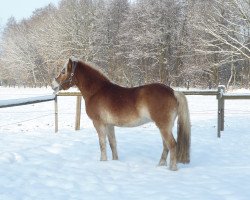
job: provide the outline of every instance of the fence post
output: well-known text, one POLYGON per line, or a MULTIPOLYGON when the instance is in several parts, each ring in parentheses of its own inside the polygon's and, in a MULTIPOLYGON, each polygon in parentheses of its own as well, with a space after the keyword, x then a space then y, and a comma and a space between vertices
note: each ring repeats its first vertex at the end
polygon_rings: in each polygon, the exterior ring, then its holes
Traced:
POLYGON ((218 102, 218 113, 217 130, 217 137, 221 138, 221 131, 225 130, 224 129, 224 100, 223 95, 225 91, 225 86, 220 85, 219 87, 218 85, 218 92, 217 96, 218 102))
POLYGON ((76 107, 76 117, 75 126, 75 130, 80 130, 80 126, 81 114, 81 104, 82 96, 77 96, 76 107))
POLYGON ((58 131, 58 107, 57 94, 55 97, 55 133, 59 132, 58 131))

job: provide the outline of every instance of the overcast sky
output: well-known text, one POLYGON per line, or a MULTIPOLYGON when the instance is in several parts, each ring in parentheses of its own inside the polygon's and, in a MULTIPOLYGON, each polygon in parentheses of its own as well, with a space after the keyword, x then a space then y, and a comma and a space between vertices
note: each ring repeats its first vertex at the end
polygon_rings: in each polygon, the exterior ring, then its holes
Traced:
POLYGON ((16 20, 20 20, 23 18, 27 18, 32 15, 32 13, 35 9, 43 7, 49 4, 50 3, 54 3, 52 4, 57 5, 60 0, 0 0, 0 26, 4 27, 3 26, 6 24, 8 18, 9 18, 12 16, 16 18, 16 20))

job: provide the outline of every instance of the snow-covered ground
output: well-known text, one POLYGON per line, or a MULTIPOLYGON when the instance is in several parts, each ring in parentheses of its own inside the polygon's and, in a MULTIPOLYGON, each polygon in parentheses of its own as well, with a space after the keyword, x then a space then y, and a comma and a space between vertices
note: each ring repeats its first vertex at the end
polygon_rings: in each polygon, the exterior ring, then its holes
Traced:
MULTIPOLYGON (((166 167, 157 167, 162 149, 162 143, 158 129, 152 123, 135 128, 117 128, 116 133, 118 145, 119 161, 111 161, 111 152, 109 151, 109 162, 99 162, 100 151, 97 136, 91 122, 86 116, 83 105, 82 112, 81 131, 74 131, 76 97, 59 97, 59 133, 54 134, 54 102, 48 102, 32 105, 0 109, 0 200, 82 200, 117 199, 126 200, 130 199, 177 200, 193 199, 222 200, 246 200, 250 199, 250 100, 226 101, 225 122, 225 130, 222 134, 222 138, 217 139, 216 116, 216 110, 217 104, 216 97, 200 96, 188 96, 192 123, 192 144, 191 163, 187 165, 178 164, 179 170, 175 172, 171 171, 166 167)), ((12 98, 20 98, 51 94, 51 89, 28 89, 0 88, 0 100, 12 98)))

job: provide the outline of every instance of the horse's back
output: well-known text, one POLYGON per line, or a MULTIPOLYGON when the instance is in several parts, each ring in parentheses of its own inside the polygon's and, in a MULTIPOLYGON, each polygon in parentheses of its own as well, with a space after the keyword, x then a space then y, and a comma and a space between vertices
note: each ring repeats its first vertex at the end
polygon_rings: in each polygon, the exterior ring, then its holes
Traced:
POLYGON ((142 98, 152 99, 150 98, 160 100, 157 98, 170 98, 174 97, 174 90, 171 88, 163 84, 155 83, 156 84, 151 84, 138 87, 140 88, 140 92, 143 93, 144 97, 142 98))
POLYGON ((124 108, 126 109, 130 108, 135 109, 142 104, 155 104, 154 106, 160 105, 162 101, 163 104, 169 103, 176 102, 176 99, 174 95, 174 90, 166 85, 155 83, 156 84, 151 84, 135 87, 130 88, 122 87, 118 85, 112 85, 108 87, 103 89, 104 90, 102 94, 101 94, 104 98, 112 107, 120 109, 124 108))

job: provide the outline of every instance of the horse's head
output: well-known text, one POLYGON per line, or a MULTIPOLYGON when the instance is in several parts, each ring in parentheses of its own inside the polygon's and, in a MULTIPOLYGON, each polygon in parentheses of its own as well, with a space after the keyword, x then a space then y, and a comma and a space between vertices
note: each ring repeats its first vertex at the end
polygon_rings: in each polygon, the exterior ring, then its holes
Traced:
POLYGON ((76 67, 78 63, 78 61, 77 60, 73 58, 69 58, 69 59, 65 64, 62 69, 60 73, 52 82, 52 89, 56 92, 63 89, 63 90, 67 90, 68 89, 76 84, 76 81, 74 75, 76 67))

